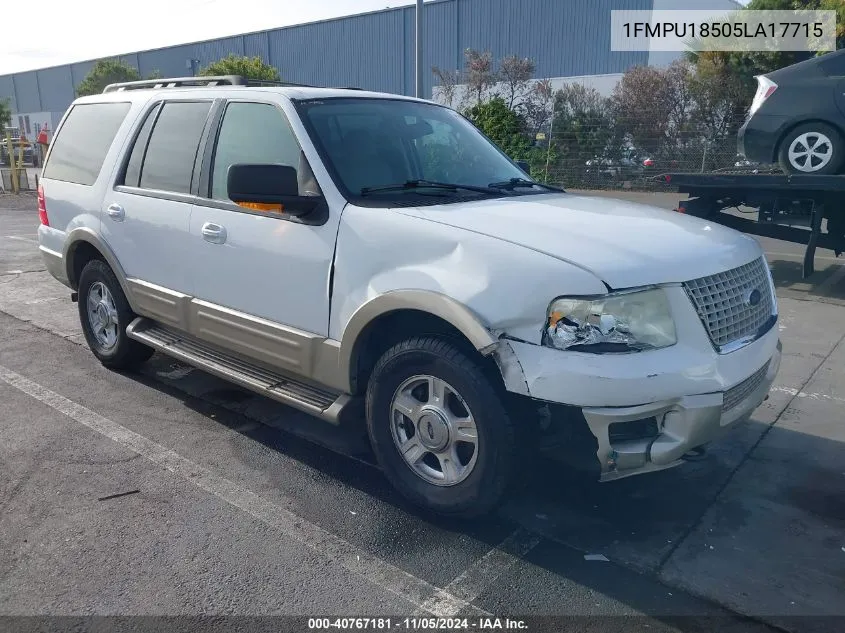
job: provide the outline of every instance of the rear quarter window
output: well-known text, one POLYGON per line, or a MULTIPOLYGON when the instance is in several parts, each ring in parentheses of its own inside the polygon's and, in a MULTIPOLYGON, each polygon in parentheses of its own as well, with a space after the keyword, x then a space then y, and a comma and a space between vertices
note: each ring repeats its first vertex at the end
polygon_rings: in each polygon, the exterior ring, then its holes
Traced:
POLYGON ((103 103, 79 104, 72 107, 52 144, 49 157, 43 171, 43 177, 51 179, 85 185, 91 185, 96 181, 117 132, 130 109, 130 103, 103 103))

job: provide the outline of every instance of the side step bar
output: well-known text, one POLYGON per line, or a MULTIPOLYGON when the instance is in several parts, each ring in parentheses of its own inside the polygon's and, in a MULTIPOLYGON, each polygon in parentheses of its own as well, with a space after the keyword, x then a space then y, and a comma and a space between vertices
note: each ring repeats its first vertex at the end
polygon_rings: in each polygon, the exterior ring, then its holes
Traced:
POLYGON ((218 350, 199 340, 164 329, 149 319, 138 317, 126 328, 127 335, 131 338, 186 363, 262 395, 337 425, 341 412, 351 399, 350 395, 331 391, 303 383, 218 350))

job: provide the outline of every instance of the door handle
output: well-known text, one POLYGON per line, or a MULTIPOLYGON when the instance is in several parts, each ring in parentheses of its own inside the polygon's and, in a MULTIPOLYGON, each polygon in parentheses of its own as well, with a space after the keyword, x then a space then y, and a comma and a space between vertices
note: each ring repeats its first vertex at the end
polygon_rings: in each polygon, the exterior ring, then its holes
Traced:
POLYGON ((225 243, 227 234, 225 227, 214 223, 207 222, 202 225, 201 231, 203 239, 211 243, 220 244, 225 243))
POLYGON ((121 222, 125 219, 125 211, 121 204, 113 203, 108 207, 107 212, 110 217, 116 221, 121 222))

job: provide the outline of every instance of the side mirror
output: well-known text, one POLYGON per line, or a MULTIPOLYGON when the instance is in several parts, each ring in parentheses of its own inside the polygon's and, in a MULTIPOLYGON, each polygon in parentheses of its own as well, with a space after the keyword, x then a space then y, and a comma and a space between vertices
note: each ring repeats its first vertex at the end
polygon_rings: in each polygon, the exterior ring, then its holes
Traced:
POLYGON ((235 203, 248 203, 277 206, 279 211, 297 217, 305 215, 316 209, 324 198, 317 196, 300 196, 296 169, 289 166, 274 164, 234 164, 229 167, 227 178, 227 196, 235 203))
POLYGON ((523 160, 518 160, 520 161, 516 161, 516 165, 524 172, 527 174, 530 174, 530 166, 528 162, 523 160))

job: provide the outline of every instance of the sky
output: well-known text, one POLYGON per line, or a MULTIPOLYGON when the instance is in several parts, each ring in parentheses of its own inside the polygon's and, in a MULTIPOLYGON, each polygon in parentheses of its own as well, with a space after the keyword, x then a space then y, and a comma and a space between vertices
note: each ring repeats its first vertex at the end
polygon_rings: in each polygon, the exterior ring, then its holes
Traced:
POLYGON ((113 0, 40 0, 35 17, 43 16, 43 20, 34 20, 32 11, 17 12, 11 7, 3 16, 3 35, 0 39, 0 74, 11 73, 149 49, 274 28, 357 13, 413 4, 413 0, 138 0, 129 3, 113 0), (16 12, 20 17, 16 26, 14 19, 16 12))

